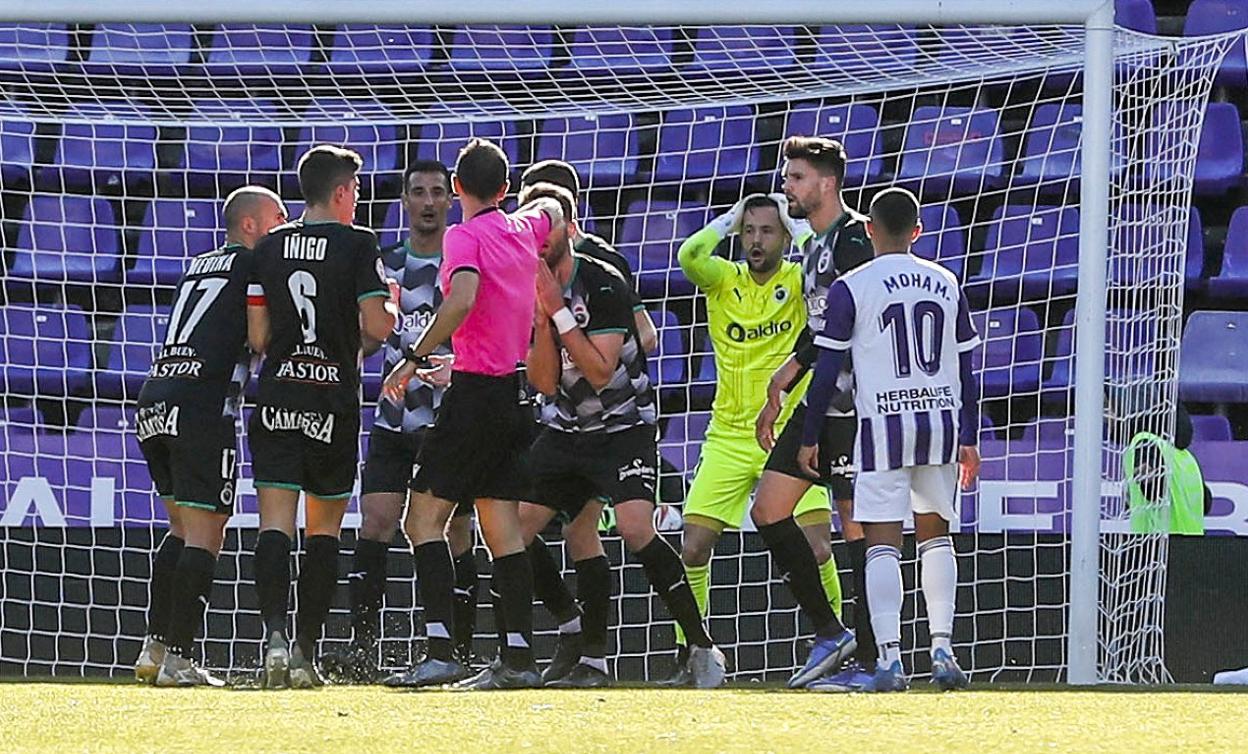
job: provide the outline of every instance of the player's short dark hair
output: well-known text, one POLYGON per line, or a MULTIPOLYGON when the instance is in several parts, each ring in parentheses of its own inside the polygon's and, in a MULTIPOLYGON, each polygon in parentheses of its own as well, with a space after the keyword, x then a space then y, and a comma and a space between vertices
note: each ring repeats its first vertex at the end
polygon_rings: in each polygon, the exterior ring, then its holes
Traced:
POLYGON ((223 206, 223 215, 227 231, 236 231, 243 220, 256 212, 261 202, 265 200, 272 201, 285 212, 285 207, 279 196, 274 192, 266 187, 254 185, 248 185, 236 189, 227 196, 223 206))
POLYGON ((438 173, 442 175, 447 191, 452 191, 450 171, 441 161, 426 159, 419 159, 409 163, 405 169, 402 181, 402 192, 406 193, 409 188, 409 180, 412 175, 420 173, 438 173))
POLYGON ((506 155, 499 146, 485 139, 473 138, 459 151, 454 172, 464 192, 477 199, 484 201, 491 201, 505 188, 509 171, 509 163, 506 155))
POLYGON ((768 196, 763 194, 757 194, 747 197, 742 209, 743 214, 747 211, 760 208, 770 208, 780 212, 779 204, 775 200, 768 196))
POLYGON ((870 219, 873 225, 878 226, 889 236, 894 238, 908 236, 919 223, 920 205, 915 195, 905 188, 894 187, 883 190, 874 197, 870 206, 870 219))
POLYGON ((297 171, 300 189, 304 199, 308 204, 319 205, 328 202, 336 188, 350 181, 359 171, 364 163, 361 156, 353 150, 330 145, 318 145, 313 147, 300 158, 297 167, 297 171))
POLYGON ((548 182, 539 182, 523 188, 518 197, 519 204, 523 206, 538 198, 551 198, 559 202, 564 215, 565 221, 572 222, 576 216, 576 210, 575 201, 571 192, 563 186, 548 182))
POLYGON ((563 188, 570 192, 575 199, 580 193, 579 177, 575 169, 568 163, 561 160, 549 159, 538 162, 531 166, 522 173, 520 181, 522 188, 539 183, 550 183, 563 188))
POLYGON ((847 159, 845 150, 840 141, 824 137, 799 135, 789 137, 783 144, 783 156, 789 160, 800 159, 809 162, 823 176, 835 176, 839 184, 843 184, 847 159))

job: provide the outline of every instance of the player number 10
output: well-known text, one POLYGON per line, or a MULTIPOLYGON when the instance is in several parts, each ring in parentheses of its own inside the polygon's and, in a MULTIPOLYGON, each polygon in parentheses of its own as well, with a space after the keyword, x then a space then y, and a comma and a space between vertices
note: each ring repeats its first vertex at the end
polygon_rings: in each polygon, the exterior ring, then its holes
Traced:
POLYGON ((895 372, 898 378, 911 376, 912 370, 912 358, 922 372, 930 376, 939 372, 944 332, 944 309, 935 301, 921 301, 914 304, 910 323, 907 322, 905 304, 900 302, 889 305, 881 314, 881 332, 891 330, 893 339, 895 372))

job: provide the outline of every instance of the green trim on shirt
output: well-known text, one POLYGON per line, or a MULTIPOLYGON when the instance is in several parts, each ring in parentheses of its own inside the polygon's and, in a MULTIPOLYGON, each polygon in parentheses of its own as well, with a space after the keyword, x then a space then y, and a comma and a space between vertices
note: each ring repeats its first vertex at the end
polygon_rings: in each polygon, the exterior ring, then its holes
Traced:
POLYGON ((357 303, 371 297, 389 297, 389 291, 369 291, 357 296, 357 303))
POLYGON ((627 334, 629 331, 625 328, 604 328, 600 329, 590 330, 585 331, 587 335, 608 334, 627 334))
POLYGON ((403 247, 407 255, 413 257, 420 259, 429 259, 441 257, 443 254, 441 250, 428 253, 415 251, 412 247, 410 241, 410 237, 403 239, 403 247))

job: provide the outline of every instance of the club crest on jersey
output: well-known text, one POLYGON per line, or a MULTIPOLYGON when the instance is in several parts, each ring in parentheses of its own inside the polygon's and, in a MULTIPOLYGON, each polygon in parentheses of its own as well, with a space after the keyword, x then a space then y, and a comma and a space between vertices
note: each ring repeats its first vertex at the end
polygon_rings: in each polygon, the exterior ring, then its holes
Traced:
POLYGON ((378 276, 379 280, 383 285, 387 283, 387 273, 382 260, 379 256, 376 260, 375 270, 378 276))
POLYGON ((789 294, 787 289, 783 287, 777 287, 773 294, 775 301, 779 302, 783 302, 787 299, 789 294))
POLYGON ((584 328, 589 322, 589 315, 588 310, 584 302, 578 300, 570 307, 578 326, 584 328))
POLYGON ((823 274, 827 272, 831 266, 832 257, 832 253, 831 249, 826 249, 821 252, 816 268, 819 274, 823 274))

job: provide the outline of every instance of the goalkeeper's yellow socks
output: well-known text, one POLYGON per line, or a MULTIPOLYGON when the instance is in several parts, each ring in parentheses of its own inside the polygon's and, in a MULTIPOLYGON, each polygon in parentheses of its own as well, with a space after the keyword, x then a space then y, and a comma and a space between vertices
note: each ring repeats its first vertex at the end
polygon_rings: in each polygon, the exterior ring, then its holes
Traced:
MULTIPOLYGON (((685 572, 687 581, 694 596, 700 615, 704 618, 708 615, 710 579, 710 563, 700 566, 684 565, 685 572)), ((678 623, 676 627, 676 641, 678 645, 687 646, 687 642, 683 631, 678 623)))
POLYGON ((842 589, 834 556, 830 558, 819 566, 820 577, 831 608, 839 619, 842 615, 842 589))

